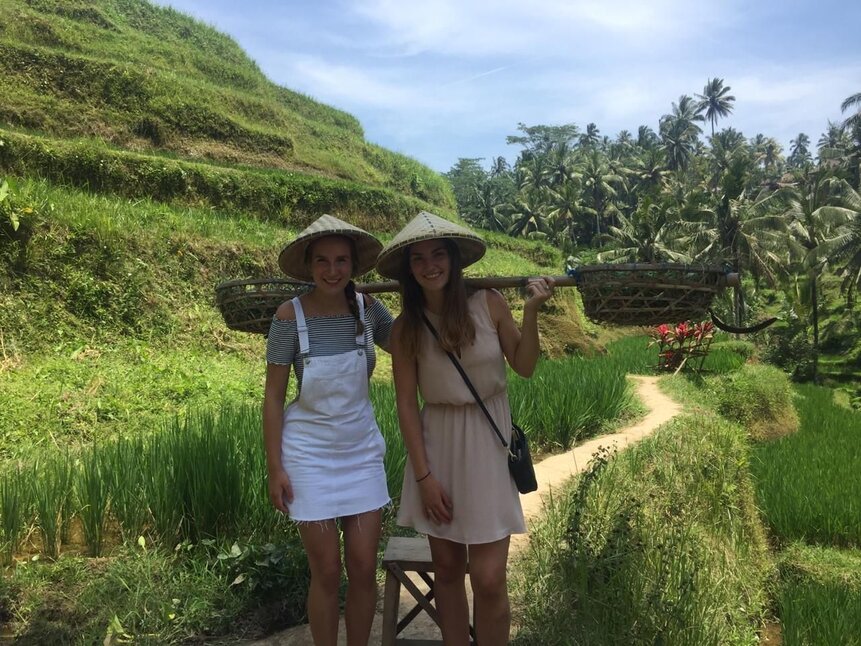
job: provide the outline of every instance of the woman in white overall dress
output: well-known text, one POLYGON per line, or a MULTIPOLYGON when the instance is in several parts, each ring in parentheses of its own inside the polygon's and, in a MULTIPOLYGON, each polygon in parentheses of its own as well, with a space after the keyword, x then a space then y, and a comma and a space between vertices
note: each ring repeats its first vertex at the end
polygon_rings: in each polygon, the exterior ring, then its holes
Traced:
POLYGON ((315 645, 337 644, 341 566, 338 519, 344 536, 344 558, 348 580, 345 616, 348 645, 367 644, 376 604, 376 559, 381 527, 381 510, 390 502, 383 463, 385 448, 368 396, 368 382, 375 363, 374 343, 386 347, 393 317, 380 302, 355 293, 352 278, 372 267, 381 246, 370 234, 325 214, 297 236, 281 253, 278 263, 288 276, 315 283, 311 292, 280 305, 271 326, 267 346, 267 374, 264 401, 264 433, 270 499, 275 507, 296 521, 312 570, 307 612, 315 645), (286 391, 291 364, 299 382, 299 396, 285 408, 286 391))

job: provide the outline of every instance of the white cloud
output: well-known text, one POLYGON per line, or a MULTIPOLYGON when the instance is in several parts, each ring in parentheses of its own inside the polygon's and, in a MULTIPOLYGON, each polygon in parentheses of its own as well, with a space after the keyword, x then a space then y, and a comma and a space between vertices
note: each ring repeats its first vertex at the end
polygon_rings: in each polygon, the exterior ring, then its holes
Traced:
POLYGON ((732 2, 699 9, 684 0, 617 0, 613 1, 599 0, 498 0, 492 3, 475 0, 427 0, 421 3, 404 2, 400 0, 369 0, 348 7, 381 31, 367 45, 394 49, 406 56, 429 53, 453 56, 490 56, 511 57, 523 55, 573 53, 589 48, 595 52, 636 47, 662 48, 689 41, 722 23, 732 14, 732 2))
POLYGON ((335 103, 347 102, 352 105, 390 110, 406 109, 421 104, 431 107, 441 105, 439 98, 434 96, 419 84, 405 82, 406 75, 395 74, 391 71, 376 71, 344 64, 331 63, 320 58, 311 56, 291 56, 286 63, 289 69, 288 75, 313 95, 335 103))

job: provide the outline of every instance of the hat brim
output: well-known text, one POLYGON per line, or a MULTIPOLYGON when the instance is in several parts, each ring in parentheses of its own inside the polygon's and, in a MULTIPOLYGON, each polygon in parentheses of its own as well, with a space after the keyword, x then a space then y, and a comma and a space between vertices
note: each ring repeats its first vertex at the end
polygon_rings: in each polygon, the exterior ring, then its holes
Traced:
POLYGON ((287 276, 301 281, 312 282, 313 276, 306 262, 306 253, 309 246, 315 241, 321 238, 331 236, 342 236, 350 238, 355 242, 357 256, 355 276, 359 276, 373 269, 383 245, 372 235, 360 229, 347 225, 348 227, 335 227, 328 229, 301 233, 282 250, 279 256, 278 262, 281 269, 287 276))
POLYGON ((380 252, 376 266, 378 273, 387 278, 400 279, 403 265, 403 256, 409 246, 422 241, 447 238, 453 241, 458 247, 460 254, 462 267, 466 267, 480 260, 486 254, 486 243, 479 237, 468 230, 453 223, 446 227, 438 227, 433 230, 422 232, 418 232, 403 239, 396 237, 380 252))

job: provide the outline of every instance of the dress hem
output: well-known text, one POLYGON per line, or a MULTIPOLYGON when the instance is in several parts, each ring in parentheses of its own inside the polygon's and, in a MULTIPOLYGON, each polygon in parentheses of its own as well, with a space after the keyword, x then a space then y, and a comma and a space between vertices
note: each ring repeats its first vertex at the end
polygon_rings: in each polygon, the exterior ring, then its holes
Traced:
POLYGON ((468 540, 464 537, 457 537, 440 535, 427 528, 420 528, 410 524, 405 524, 399 521, 398 526, 409 528, 428 536, 464 545, 475 545, 493 543, 516 534, 525 534, 529 531, 524 528, 518 528, 502 530, 498 535, 496 533, 492 538, 482 537, 475 538, 468 540))
POLYGON ((381 505, 374 505, 359 511, 354 511, 347 513, 340 513, 333 515, 325 515, 321 517, 305 518, 299 518, 289 515, 290 520, 297 523, 320 522, 353 516, 380 510, 382 510, 392 505, 392 501, 390 497, 381 505))

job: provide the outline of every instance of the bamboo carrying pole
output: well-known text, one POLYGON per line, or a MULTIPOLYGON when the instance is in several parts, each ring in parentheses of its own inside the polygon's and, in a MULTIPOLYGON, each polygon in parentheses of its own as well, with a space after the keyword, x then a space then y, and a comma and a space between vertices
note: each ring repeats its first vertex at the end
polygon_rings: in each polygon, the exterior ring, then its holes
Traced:
MULTIPOLYGON (((522 288, 526 286, 528 280, 535 276, 510 276, 508 277, 498 277, 464 278, 465 282, 468 286, 481 289, 486 288, 500 289, 507 288, 522 288)), ((398 280, 381 282, 361 284, 356 284, 356 290, 365 293, 375 293, 394 292, 399 290, 398 280)), ((556 287, 565 287, 578 286, 578 276, 564 275, 562 276, 552 276, 556 287)), ((738 273, 726 273, 718 283, 718 287, 737 287, 740 283, 738 273)))

